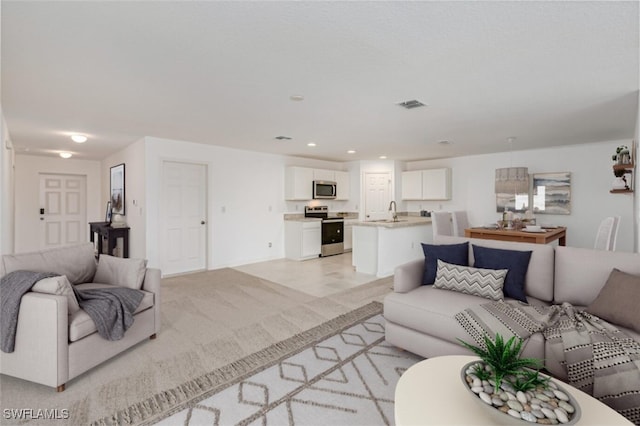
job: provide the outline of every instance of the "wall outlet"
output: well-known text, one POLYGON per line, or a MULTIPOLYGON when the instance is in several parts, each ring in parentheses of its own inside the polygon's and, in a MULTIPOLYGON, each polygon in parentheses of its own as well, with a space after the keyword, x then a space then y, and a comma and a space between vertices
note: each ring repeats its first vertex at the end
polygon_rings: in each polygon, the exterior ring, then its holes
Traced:
POLYGON ((225 213, 226 212, 226 208, 227 207, 223 206, 221 208, 221 213, 225 213))
POLYGON ((268 247, 271 248, 272 248, 272 242, 268 242, 268 247))

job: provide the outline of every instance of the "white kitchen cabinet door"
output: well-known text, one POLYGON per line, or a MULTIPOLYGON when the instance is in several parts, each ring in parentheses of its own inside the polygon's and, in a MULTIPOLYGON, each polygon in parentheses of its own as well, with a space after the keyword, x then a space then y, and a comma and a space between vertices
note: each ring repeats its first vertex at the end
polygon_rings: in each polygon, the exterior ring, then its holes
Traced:
POLYGON ((285 221, 285 257, 294 260, 304 260, 318 257, 321 252, 321 222, 319 219, 314 221, 285 221))
POLYGON ((301 257, 305 258, 314 257, 318 257, 321 252, 321 227, 315 226, 317 227, 303 227, 302 232, 302 250, 301 257))
POLYGON ((356 219, 351 220, 345 220, 344 225, 344 251, 352 251, 353 245, 353 223, 359 221, 356 219))
POLYGON ((287 167, 285 170, 285 200, 312 200, 312 186, 314 178, 314 170, 310 168, 298 167, 287 167))
POLYGON ((313 180, 328 181, 335 181, 336 179, 335 174, 336 172, 332 170, 320 169, 313 169, 313 180))
POLYGON ((350 175, 348 172, 336 171, 335 170, 336 193, 336 200, 348 200, 350 197, 350 175))
POLYGON ((422 171, 418 170, 416 171, 407 171, 402 173, 402 200, 421 200, 423 197, 423 182, 422 171))
POLYGON ((425 200, 447 200, 451 199, 451 168, 442 168, 440 169, 422 170, 422 198, 425 200))

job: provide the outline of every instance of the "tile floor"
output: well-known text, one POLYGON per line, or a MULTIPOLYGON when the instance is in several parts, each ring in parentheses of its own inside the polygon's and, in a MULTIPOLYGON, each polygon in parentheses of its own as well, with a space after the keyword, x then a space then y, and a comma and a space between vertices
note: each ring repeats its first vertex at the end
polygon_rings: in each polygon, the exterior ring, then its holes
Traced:
POLYGON ((344 254, 302 261, 297 261, 286 259, 280 259, 239 266, 233 269, 271 281, 316 297, 323 297, 376 280, 377 276, 356 272, 352 264, 352 257, 350 252, 344 254))

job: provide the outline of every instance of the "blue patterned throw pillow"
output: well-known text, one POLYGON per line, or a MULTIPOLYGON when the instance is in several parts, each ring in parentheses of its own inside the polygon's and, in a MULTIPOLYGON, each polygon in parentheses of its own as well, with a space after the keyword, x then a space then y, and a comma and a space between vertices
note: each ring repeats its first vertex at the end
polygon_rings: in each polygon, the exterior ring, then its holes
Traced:
POLYGON ((501 300, 504 298, 503 293, 503 284, 508 271, 505 269, 496 270, 492 269, 484 269, 466 266, 460 266, 437 260, 438 267, 435 281, 433 287, 443 289, 450 290, 494 300, 501 300))
POLYGON ((466 243, 447 245, 433 245, 422 243, 423 252, 425 257, 424 271, 423 276, 423 285, 430 285, 434 283, 437 270, 437 263, 438 259, 445 261, 445 262, 463 266, 468 266, 468 242, 464 242, 466 243))

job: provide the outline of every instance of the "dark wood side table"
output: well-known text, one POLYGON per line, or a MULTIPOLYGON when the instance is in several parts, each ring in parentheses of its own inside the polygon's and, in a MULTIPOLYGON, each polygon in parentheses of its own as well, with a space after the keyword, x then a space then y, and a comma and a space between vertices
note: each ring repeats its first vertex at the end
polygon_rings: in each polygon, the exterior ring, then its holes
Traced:
POLYGON ((90 241, 94 243, 94 235, 98 233, 100 240, 97 245, 98 249, 98 257, 102 252, 103 247, 101 239, 107 239, 108 252, 106 254, 112 255, 117 245, 117 238, 123 238, 123 258, 129 258, 129 227, 121 227, 117 228, 111 227, 109 222, 89 222, 90 230, 90 241))

